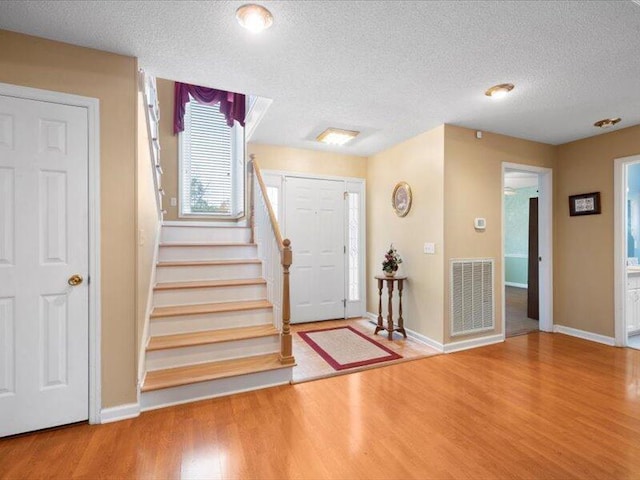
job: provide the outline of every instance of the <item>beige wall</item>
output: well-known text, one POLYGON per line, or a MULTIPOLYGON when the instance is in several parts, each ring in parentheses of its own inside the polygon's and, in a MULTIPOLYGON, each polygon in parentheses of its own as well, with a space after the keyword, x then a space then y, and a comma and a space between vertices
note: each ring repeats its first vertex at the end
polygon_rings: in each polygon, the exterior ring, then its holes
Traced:
POLYGON ((392 242, 404 260, 400 272, 409 276, 403 297, 403 315, 406 327, 439 342, 443 339, 442 321, 443 317, 443 220, 444 126, 440 126, 375 155, 368 160, 366 181, 367 187, 367 312, 377 313, 378 290, 373 276, 382 273, 381 264, 384 253, 392 242), (391 207, 391 197, 394 186, 401 181, 407 181, 412 189, 413 201, 412 208, 406 217, 398 217, 391 207), (436 255, 423 254, 423 244, 428 241, 436 243, 436 255))
POLYGON ((179 166, 178 159, 178 136, 173 134, 174 94, 174 81, 157 78, 157 89, 160 112, 159 135, 161 150, 161 163, 163 171, 162 182, 162 187, 165 192, 163 204, 163 208, 166 212, 163 218, 168 221, 187 220, 194 220, 192 219, 181 219, 178 217, 179 211, 178 206, 174 207, 170 206, 170 199, 174 198, 178 199, 178 170, 179 166))
POLYGON ((562 145, 557 148, 557 160, 555 172, 554 227, 554 323, 607 336, 614 337, 614 266, 613 262, 614 238, 614 202, 613 189, 614 159, 640 153, 640 125, 562 145), (568 208, 568 195, 587 193, 601 191, 602 214, 570 218, 568 208))
POLYGON ((146 122, 144 99, 142 93, 138 93, 137 136, 137 189, 136 193, 137 207, 137 226, 138 240, 137 245, 136 302, 136 342, 139 358, 145 346, 143 336, 144 328, 146 321, 146 310, 151 287, 152 272, 155 267, 153 263, 155 252, 155 247, 159 230, 159 221, 156 204, 155 189, 153 177, 154 173, 150 153, 148 130, 146 122))
POLYGON ((0 82, 98 98, 100 102, 101 262, 102 308, 102 407, 107 407, 136 401, 135 348, 135 190, 136 74, 137 64, 136 59, 83 48, 0 30, 0 82))
POLYGON ((358 156, 327 152, 270 145, 249 143, 248 148, 248 154, 255 154, 260 167, 264 170, 276 170, 299 173, 334 176, 365 178, 367 170, 367 158, 358 156))
POLYGON ((473 338, 469 336, 449 337, 449 262, 455 258, 495 258, 494 300, 496 308, 495 314, 496 330, 479 336, 501 333, 502 305, 501 273, 502 269, 501 237, 502 227, 502 163, 507 162, 552 168, 554 163, 555 146, 484 132, 482 139, 476 139, 474 130, 446 125, 444 136, 445 169, 444 174, 444 244, 445 256, 444 281, 444 332, 445 343, 473 338), (486 231, 476 233, 473 223, 475 217, 486 217, 487 225, 486 231))

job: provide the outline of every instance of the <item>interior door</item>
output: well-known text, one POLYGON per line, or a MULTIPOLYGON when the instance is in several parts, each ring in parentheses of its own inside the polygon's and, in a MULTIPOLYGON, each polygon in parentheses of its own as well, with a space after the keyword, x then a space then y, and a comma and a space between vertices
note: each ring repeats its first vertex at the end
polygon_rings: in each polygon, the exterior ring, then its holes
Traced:
POLYGON ((291 240, 294 260, 291 271, 291 322, 296 323, 341 318, 345 317, 345 284, 344 219, 344 182, 337 181, 287 177, 285 189, 285 235, 291 240))
POLYGON ((528 287, 527 294, 528 298, 527 305, 527 316, 532 319, 539 320, 539 275, 538 220, 538 198, 529 198, 529 218, 528 261, 528 287))
POLYGON ((86 108, 0 96, 0 437, 88 419, 88 291, 86 278, 88 271, 88 122, 86 108))

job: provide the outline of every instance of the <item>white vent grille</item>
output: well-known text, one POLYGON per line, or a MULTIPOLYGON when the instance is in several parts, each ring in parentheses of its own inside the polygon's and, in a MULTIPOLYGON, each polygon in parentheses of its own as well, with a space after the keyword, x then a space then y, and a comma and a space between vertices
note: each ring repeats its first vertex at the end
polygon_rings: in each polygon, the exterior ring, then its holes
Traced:
POLYGON ((465 259, 465 260, 451 260, 451 331, 450 335, 454 336, 480 332, 494 329, 494 304, 493 287, 494 265, 493 259, 465 259))

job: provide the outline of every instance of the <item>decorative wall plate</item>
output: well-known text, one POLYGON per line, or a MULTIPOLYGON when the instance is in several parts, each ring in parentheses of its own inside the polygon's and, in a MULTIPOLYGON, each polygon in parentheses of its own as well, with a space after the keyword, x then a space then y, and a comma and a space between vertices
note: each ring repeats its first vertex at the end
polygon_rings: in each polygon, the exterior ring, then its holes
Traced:
POLYGON ((404 182, 399 182, 395 187, 393 191, 392 198, 392 205, 395 211, 398 216, 403 217, 407 215, 411 207, 412 201, 412 196, 411 189, 408 183, 404 182))

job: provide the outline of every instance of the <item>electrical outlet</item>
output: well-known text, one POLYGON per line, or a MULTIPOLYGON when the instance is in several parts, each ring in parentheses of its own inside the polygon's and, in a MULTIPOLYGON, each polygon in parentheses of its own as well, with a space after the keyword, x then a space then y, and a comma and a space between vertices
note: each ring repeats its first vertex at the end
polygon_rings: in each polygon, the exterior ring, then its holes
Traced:
POLYGON ((435 254, 435 243, 427 242, 428 243, 424 243, 424 254, 435 254))

